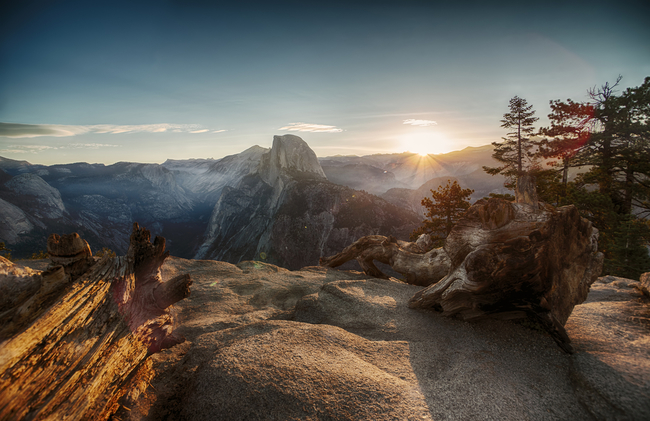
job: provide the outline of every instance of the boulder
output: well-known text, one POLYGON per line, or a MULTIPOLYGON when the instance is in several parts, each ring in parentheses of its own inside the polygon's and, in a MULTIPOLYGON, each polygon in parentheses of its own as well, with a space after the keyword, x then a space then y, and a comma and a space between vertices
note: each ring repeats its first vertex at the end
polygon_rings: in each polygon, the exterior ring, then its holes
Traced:
POLYGON ((48 237, 47 247, 47 251, 53 266, 62 266, 65 270, 73 279, 77 278, 88 270, 95 262, 93 258, 91 250, 87 242, 76 233, 64 235, 52 234, 48 237))

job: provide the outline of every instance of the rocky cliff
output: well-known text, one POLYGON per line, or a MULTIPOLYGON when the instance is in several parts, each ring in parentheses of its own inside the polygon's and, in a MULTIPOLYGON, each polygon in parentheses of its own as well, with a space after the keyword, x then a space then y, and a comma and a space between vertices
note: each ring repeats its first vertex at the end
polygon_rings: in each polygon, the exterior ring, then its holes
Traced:
POLYGON ((40 218, 55 219, 64 216, 66 210, 59 191, 51 186, 36 174, 26 173, 14 177, 10 180, 4 183, 5 187, 12 192, 15 196, 23 196, 23 207, 29 207, 35 217, 40 218))
POLYGON ((257 170, 243 178, 236 187, 224 189, 211 215, 204 241, 194 258, 222 260, 236 263, 242 260, 260 259, 293 269, 316 263, 321 256, 345 246, 362 236, 379 233, 404 238, 416 227, 419 221, 415 214, 390 204, 375 196, 331 183, 327 180, 315 154, 301 138, 291 135, 275 136, 272 149, 262 156, 257 170))
POLYGON ((227 156, 218 160, 208 159, 174 160, 168 160, 161 165, 174 174, 179 184, 187 192, 193 194, 194 203, 206 204, 211 209, 217 201, 224 187, 234 187, 240 182, 242 178, 258 169, 262 156, 270 150, 256 145, 238 154, 227 156))
POLYGON ((27 234, 33 230, 34 226, 30 220, 30 217, 18 207, 4 200, 0 199, 0 238, 8 244, 13 244, 18 242, 21 235, 27 234))

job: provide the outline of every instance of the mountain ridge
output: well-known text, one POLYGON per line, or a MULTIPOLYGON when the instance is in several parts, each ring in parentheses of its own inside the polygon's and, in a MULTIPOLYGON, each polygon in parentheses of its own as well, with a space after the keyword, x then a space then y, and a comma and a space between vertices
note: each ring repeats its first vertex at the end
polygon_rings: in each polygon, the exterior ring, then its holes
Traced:
MULTIPOLYGON (((243 216, 266 222, 250 232, 251 238, 232 239, 237 230, 217 241, 225 250, 238 241, 243 248, 247 241, 258 242, 254 249, 241 255, 256 259, 263 253, 275 263, 294 265, 313 262, 299 262, 270 244, 274 242, 289 250, 289 238, 298 234, 282 234, 282 227, 296 231, 299 225, 313 231, 310 235, 316 246, 305 254, 311 256, 329 249, 327 245, 331 235, 331 247, 342 248, 362 234, 389 234, 406 239, 410 227, 415 227, 421 220, 411 212, 419 213, 419 190, 405 191, 410 200, 396 199, 390 194, 383 199, 377 195, 392 187, 406 188, 432 171, 419 173, 412 153, 370 155, 365 157, 319 158, 300 137, 292 135, 274 136, 272 149, 255 145, 239 153, 216 159, 167 160, 161 164, 122 162, 109 165, 78 162, 48 166, 0 157, 0 199, 0 212, 13 228, 0 226, 0 240, 5 241, 16 256, 27 256, 43 247, 50 232, 80 232, 95 250, 105 246, 124 253, 132 223, 137 221, 150 227, 152 234, 166 236, 171 252, 181 257, 207 256, 207 250, 217 247, 208 243, 216 238, 214 223, 221 218, 217 205, 225 212, 225 204, 249 199, 255 183, 264 182, 270 189, 267 194, 253 200, 265 198, 265 203, 258 201, 258 211, 241 214, 240 223, 244 224, 243 216), (19 180, 28 178, 42 185, 40 199, 24 189, 11 189, 19 180), (388 209, 402 228, 388 228, 382 207, 388 209), (353 214, 362 210, 361 202, 373 209, 365 220, 353 214), (359 226, 343 226, 336 221, 342 208, 344 220, 356 221, 359 226), (304 206, 299 204, 301 195, 322 202, 304 206), (29 205, 50 201, 51 212, 45 215, 46 207, 29 205), (399 180, 395 173, 407 175, 408 182, 399 180), (302 215, 293 214, 299 207, 308 213, 302 215), (351 166, 348 172, 342 170, 345 165, 351 166), (318 193, 308 193, 313 186, 318 193)), ((438 172, 462 167, 462 151, 458 151, 453 161, 436 156, 429 160, 438 172)), ((466 148, 474 154, 486 148, 466 148)))

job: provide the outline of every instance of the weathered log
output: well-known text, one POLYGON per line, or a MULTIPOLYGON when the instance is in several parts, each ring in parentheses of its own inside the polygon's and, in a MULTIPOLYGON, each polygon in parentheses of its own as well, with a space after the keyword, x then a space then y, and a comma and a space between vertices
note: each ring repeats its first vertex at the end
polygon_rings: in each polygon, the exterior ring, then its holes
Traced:
POLYGON ((434 308, 446 315, 458 315, 467 320, 491 316, 510 318, 530 317, 541 323, 565 351, 572 352, 570 341, 563 327, 575 306, 586 299, 590 286, 598 277, 602 268, 603 255, 597 251, 598 231, 571 206, 556 208, 548 206, 509 202, 499 199, 477 201, 454 228, 446 240, 444 247, 451 261, 451 272, 441 281, 422 290, 412 298, 409 305, 413 308, 434 308))
POLYGON ((427 286, 410 300, 410 308, 434 308, 446 315, 458 315, 467 320, 489 317, 510 318, 531 318, 540 323, 552 336, 561 348, 568 352, 573 352, 564 326, 574 307, 585 300, 590 287, 602 270, 603 254, 597 251, 598 231, 571 206, 556 209, 538 202, 534 177, 525 176, 518 180, 515 203, 499 199, 479 200, 465 214, 447 238, 443 248, 419 254, 416 245, 380 236, 363 237, 335 256, 321 259, 320 265, 334 267, 356 257, 366 273, 378 277, 386 277, 372 262, 376 260, 392 266, 396 271, 406 275, 407 282, 427 286))
POLYGON ((53 233, 48 239, 47 247, 51 262, 47 270, 42 272, 34 271, 28 268, 15 268, 12 263, 5 259, 0 264, 2 268, 0 274, 0 290, 6 297, 6 305, 0 304, 0 340, 6 339, 36 319, 60 297, 62 290, 95 264, 89 245, 75 233, 61 237, 53 233))
POLYGON ((15 299, 0 302, 0 319, 7 322, 0 332, 0 419, 106 419, 119 408, 121 397, 132 391, 149 354, 171 346, 184 340, 172 334, 173 319, 168 306, 188 296, 191 280, 187 274, 162 283, 160 267, 168 254, 164 252, 164 239, 157 237, 151 245, 149 232, 134 224, 129 251, 125 257, 93 259, 85 242, 75 234, 67 236, 49 236, 48 248, 53 264, 61 264, 41 273, 15 267, 5 260, 0 261, 0 288, 24 291, 15 299), (90 258, 93 264, 82 274, 80 267, 89 263, 90 258))
POLYGON ((401 241, 394 238, 377 235, 372 235, 361 238, 336 255, 328 257, 324 257, 319 260, 320 266, 337 267, 355 258, 365 273, 378 278, 388 279, 388 277, 375 266, 374 260, 390 265, 395 271, 405 276, 406 282, 414 285, 427 286, 437 282, 448 273, 450 262, 444 249, 439 248, 426 251, 426 239, 419 240, 420 244, 401 241))

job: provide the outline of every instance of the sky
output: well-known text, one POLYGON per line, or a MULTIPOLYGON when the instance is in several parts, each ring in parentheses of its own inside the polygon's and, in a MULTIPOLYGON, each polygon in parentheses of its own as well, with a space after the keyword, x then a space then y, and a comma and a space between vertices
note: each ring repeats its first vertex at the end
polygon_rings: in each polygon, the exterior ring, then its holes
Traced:
POLYGON ((400 152, 439 153, 498 142, 506 133, 499 125, 513 95, 525 98, 540 118, 537 127, 548 125, 549 101, 559 99, 588 100, 587 90, 623 76, 619 88, 639 86, 650 73, 650 6, 647 1, 560 2, 410 1, 247 1, 229 2, 186 0, 128 1, 46 1, 22 0, 0 6, 0 156, 40 164, 83 162, 111 164, 120 161, 161 163, 167 159, 218 158, 243 151, 253 145, 271 147, 273 136, 290 133, 302 137, 320 157, 400 152))

